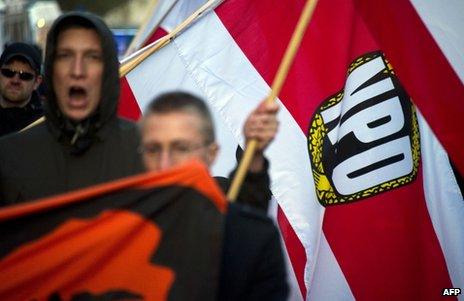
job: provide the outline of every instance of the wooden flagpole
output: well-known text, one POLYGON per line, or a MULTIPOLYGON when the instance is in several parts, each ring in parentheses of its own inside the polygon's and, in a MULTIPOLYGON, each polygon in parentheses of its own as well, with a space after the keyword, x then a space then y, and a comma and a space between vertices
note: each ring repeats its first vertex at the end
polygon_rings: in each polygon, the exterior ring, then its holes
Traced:
MULTIPOLYGON (((307 0, 291 39, 288 45, 273 82, 270 93, 266 100, 267 103, 272 103, 278 96, 289 71, 289 70, 307 27, 317 4, 317 0, 307 0)), ((234 202, 237 197, 244 179, 256 150, 257 144, 257 139, 252 139, 247 145, 244 154, 227 195, 228 200, 234 202)))
POLYGON ((209 0, 167 35, 152 43, 142 49, 136 56, 131 58, 125 63, 120 66, 120 78, 126 75, 148 57, 152 54, 166 45, 185 29, 192 24, 197 20, 206 12, 213 9, 218 5, 224 1, 222 0, 209 0))
POLYGON ((45 116, 43 116, 41 117, 28 125, 19 131, 20 132, 22 132, 39 124, 45 121, 45 116))

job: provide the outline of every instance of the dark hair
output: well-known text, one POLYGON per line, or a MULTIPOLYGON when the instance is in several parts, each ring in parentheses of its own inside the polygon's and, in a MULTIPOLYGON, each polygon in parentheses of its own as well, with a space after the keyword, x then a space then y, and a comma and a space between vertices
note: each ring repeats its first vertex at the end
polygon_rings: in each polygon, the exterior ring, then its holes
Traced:
POLYGON ((57 30, 58 33, 65 31, 69 29, 79 28, 92 29, 96 29, 96 26, 90 20, 83 18, 79 16, 74 16, 63 20, 59 25, 59 26, 57 30))
MULTIPOLYGON (((101 41, 101 37, 95 25, 90 20, 83 18, 79 16, 74 16, 63 20, 59 25, 56 30, 57 36, 66 31, 72 29, 90 29, 95 31, 99 36, 99 37, 101 41)), ((54 48, 53 57, 55 60, 56 56, 56 48, 54 48)))
POLYGON ((197 114, 201 119, 203 123, 203 127, 202 130, 206 143, 211 143, 215 141, 215 135, 213 122, 211 114, 206 104, 202 99, 187 92, 169 92, 160 95, 153 99, 149 104, 144 115, 148 116, 151 114, 163 114, 175 112, 185 112, 197 114))

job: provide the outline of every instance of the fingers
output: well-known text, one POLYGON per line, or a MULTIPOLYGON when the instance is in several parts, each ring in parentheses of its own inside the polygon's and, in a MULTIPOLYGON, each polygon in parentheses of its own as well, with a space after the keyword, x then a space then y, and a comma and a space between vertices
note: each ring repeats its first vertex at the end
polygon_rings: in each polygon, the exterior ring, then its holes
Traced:
POLYGON ((259 105, 256 110, 257 111, 260 113, 269 114, 274 114, 274 115, 278 112, 279 108, 279 106, 277 102, 271 102, 269 103, 265 100, 263 100, 259 105))
POLYGON ((274 133, 277 131, 278 127, 278 122, 276 117, 274 116, 255 116, 251 118, 250 119, 245 127, 245 131, 249 133, 251 135, 258 135, 260 134, 265 135, 268 133, 274 133))
POLYGON ((278 129, 277 113, 279 109, 278 103, 271 103, 261 102, 259 106, 250 114, 245 123, 244 130, 245 137, 247 142, 252 139, 256 139, 258 143, 258 151, 263 151, 275 137, 278 129))

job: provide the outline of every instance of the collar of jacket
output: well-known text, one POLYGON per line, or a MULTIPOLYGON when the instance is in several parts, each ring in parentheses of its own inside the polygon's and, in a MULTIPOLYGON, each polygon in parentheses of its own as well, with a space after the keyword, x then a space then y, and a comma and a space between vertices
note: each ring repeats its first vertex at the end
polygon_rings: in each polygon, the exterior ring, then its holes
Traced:
POLYGON ((117 118, 115 117, 104 123, 99 123, 99 117, 95 114, 88 118, 77 123, 66 118, 62 118, 59 127, 56 127, 54 123, 47 121, 47 126, 49 130, 58 142, 68 149, 71 155, 75 155, 78 156, 84 154, 94 143, 104 141, 111 135, 111 128, 113 123, 117 122, 117 118))

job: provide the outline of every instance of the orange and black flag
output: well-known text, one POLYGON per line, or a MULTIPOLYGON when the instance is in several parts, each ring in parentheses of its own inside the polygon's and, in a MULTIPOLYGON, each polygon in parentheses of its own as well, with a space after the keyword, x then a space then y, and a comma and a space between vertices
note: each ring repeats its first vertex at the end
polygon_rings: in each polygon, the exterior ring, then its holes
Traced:
POLYGON ((185 166, 162 173, 150 173, 132 177, 66 194, 0 210, 0 300, 215 300, 219 278, 219 267, 222 242, 224 214, 227 209, 227 201, 203 165, 193 162, 185 166))

